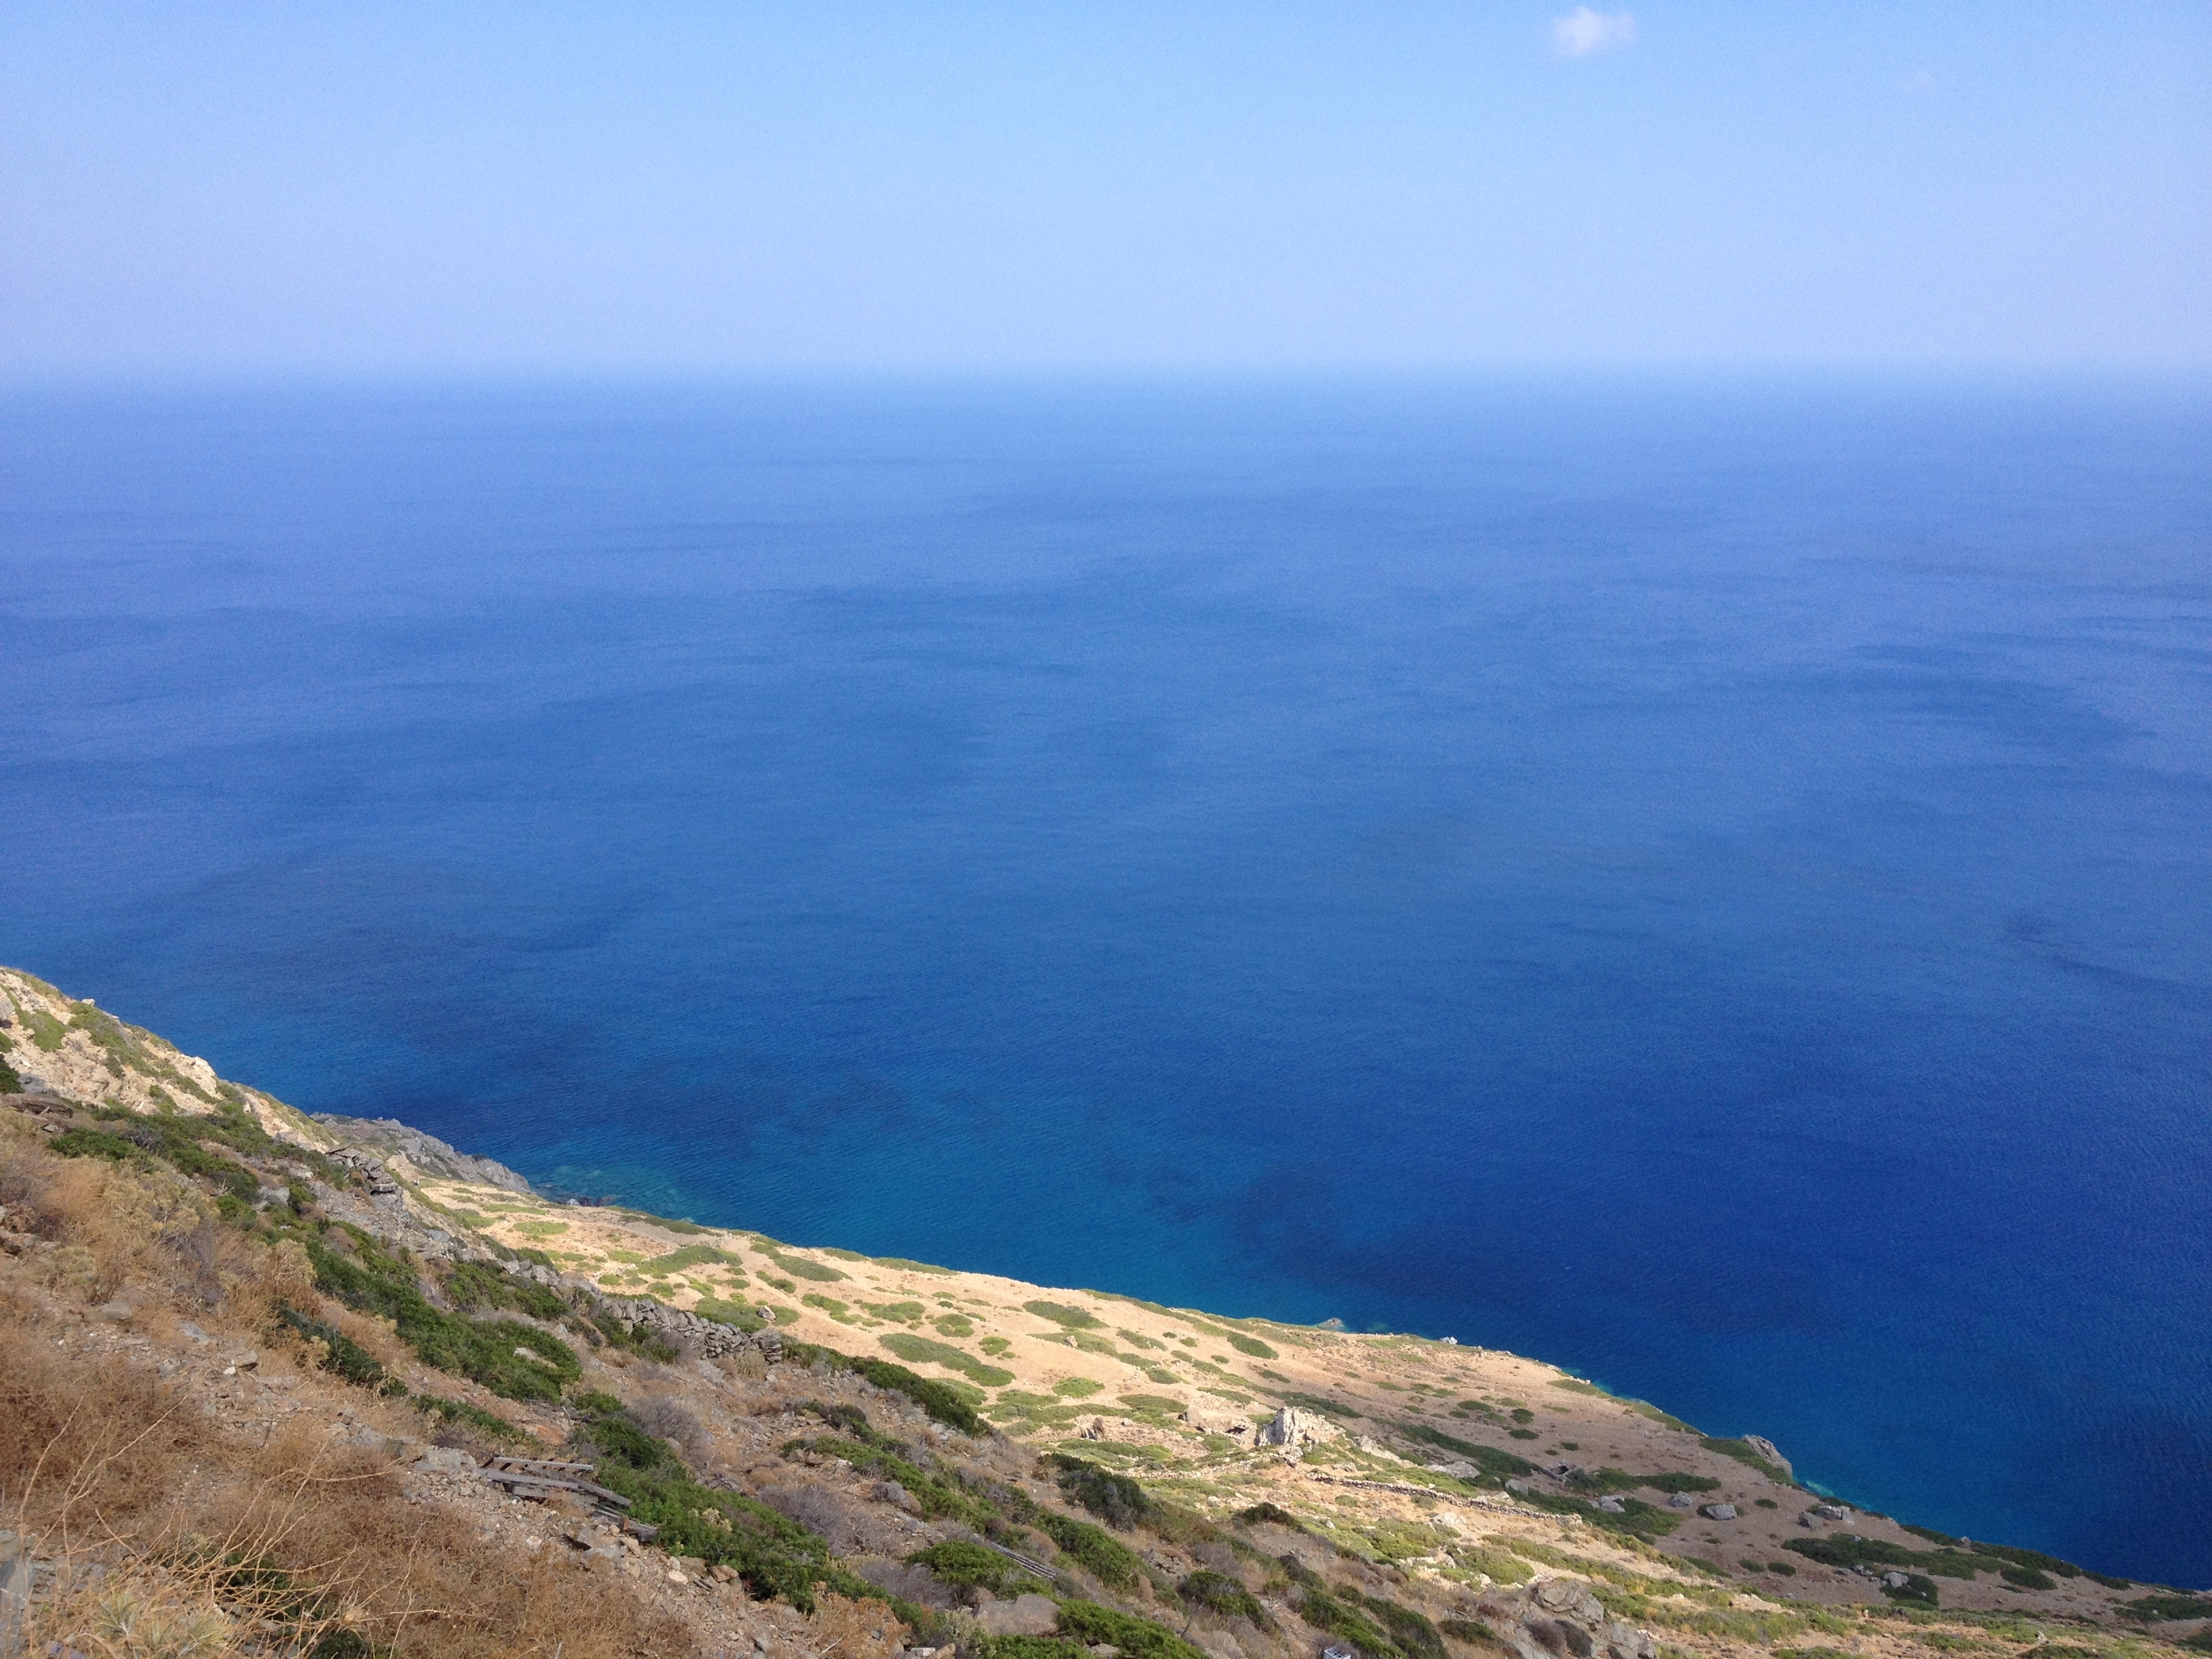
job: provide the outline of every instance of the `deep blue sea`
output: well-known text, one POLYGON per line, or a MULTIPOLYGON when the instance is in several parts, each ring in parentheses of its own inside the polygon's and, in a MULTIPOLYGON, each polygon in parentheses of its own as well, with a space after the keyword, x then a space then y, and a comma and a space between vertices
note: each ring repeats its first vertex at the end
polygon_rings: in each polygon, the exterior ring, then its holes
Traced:
POLYGON ((2171 1583, 2212 1582, 2212 399, 2205 386, 1583 380, 1529 383, 464 387, 10 393, 0 398, 0 953, 307 1108, 404 1117, 554 1186, 775 1234, 1242 1313, 1455 1335, 1559 1361, 1719 1431, 1771 1435, 1819 1485, 1917 1521, 2171 1583))

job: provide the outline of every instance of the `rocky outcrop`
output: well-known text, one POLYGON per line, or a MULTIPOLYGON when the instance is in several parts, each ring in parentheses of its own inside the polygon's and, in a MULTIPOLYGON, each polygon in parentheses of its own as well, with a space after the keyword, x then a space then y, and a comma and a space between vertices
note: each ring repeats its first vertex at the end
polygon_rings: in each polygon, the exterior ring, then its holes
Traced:
POLYGON ((1255 1431, 1255 1444, 1295 1450, 1305 1446, 1339 1439, 1342 1432, 1334 1424, 1312 1413, 1285 1406, 1255 1431))
POLYGON ((1517 1659, 1656 1659, 1657 1644, 1646 1632, 1611 1618, 1588 1582, 1574 1578, 1545 1577, 1516 1590, 1493 1591, 1484 1595, 1476 1610, 1517 1659))
POLYGON ((758 1354, 767 1364, 780 1361, 783 1352, 781 1338, 772 1328, 750 1334, 731 1325, 706 1319, 690 1310, 677 1309, 651 1299, 597 1297, 597 1305, 618 1319, 683 1346, 695 1349, 703 1357, 712 1358, 750 1353, 758 1354))
POLYGON ((1781 1468, 1786 1475, 1794 1479, 1794 1467, 1770 1439, 1759 1435, 1746 1435, 1741 1437, 1743 1443, 1761 1457, 1781 1468))
POLYGON ((1007 1600, 994 1600, 985 1602, 975 1611, 976 1620, 987 1635, 1046 1637, 1056 1630, 1058 1610, 1055 1602, 1041 1594, 1030 1593, 1007 1600))
POLYGON ((463 1153, 442 1140, 392 1119, 364 1120, 329 1114, 316 1114, 312 1121, 349 1144, 389 1156, 403 1156, 422 1175, 493 1187, 526 1196, 534 1192, 526 1177, 492 1159, 463 1153))

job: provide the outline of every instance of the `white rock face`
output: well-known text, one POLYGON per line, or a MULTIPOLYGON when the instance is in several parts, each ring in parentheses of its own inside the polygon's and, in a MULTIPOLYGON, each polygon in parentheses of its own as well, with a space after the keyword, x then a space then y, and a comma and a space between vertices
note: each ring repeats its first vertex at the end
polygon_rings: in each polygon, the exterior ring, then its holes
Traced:
POLYGON ((1285 1406, 1255 1431, 1255 1444, 1292 1449, 1337 1439, 1343 1432, 1332 1423, 1313 1413, 1285 1406))
POLYGON ((1760 1435, 1746 1435, 1741 1437, 1744 1443, 1762 1457, 1783 1468, 1785 1474, 1794 1474, 1793 1465, 1779 1450, 1773 1442, 1760 1435))

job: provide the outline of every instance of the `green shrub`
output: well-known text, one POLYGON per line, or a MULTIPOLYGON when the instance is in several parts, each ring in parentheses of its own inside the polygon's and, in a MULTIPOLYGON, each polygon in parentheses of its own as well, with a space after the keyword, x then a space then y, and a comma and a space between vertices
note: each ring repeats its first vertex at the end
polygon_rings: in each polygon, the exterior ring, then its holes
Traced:
POLYGON ((1133 1586, 1143 1574, 1140 1557, 1099 1526, 1058 1513, 1047 1510, 1036 1516, 1036 1524, 1048 1536, 1066 1559, 1083 1568, 1111 1589, 1127 1589, 1133 1586))
POLYGON ((659 1545, 672 1557, 691 1556, 732 1568, 757 1597, 781 1597, 803 1611, 812 1611, 816 1590, 825 1589, 857 1599, 884 1599, 878 1592, 832 1558, 826 1540, 756 1499, 699 1484, 672 1448, 622 1415, 597 1416, 578 1433, 581 1447, 596 1451, 595 1480, 631 1500, 631 1516, 659 1528, 659 1545))
POLYGON ((947 1515, 980 1531, 988 1528, 998 1518, 993 1507, 951 1480, 942 1479, 908 1460, 877 1435, 863 1439, 825 1436, 794 1440, 785 1449, 805 1449, 818 1455, 842 1458, 853 1467, 899 1484, 909 1493, 927 1516, 947 1515))
POLYGON ((1047 1460, 1060 1470, 1058 1483, 1061 1491, 1073 1501, 1119 1528, 1128 1529, 1145 1518, 1152 1503, 1137 1482, 1078 1457, 1058 1452, 1047 1460))
POLYGON ((878 1257, 871 1259, 874 1265, 900 1270, 937 1275, 953 1276, 957 1271, 947 1267, 897 1257, 878 1257))
POLYGON ((981 1388, 1002 1387, 1015 1381, 1013 1373, 986 1364, 961 1349, 915 1333, 901 1332, 884 1334, 878 1339, 880 1344, 897 1357, 912 1364, 926 1362, 958 1371, 981 1388))
POLYGON ((656 1226, 665 1231, 682 1236, 695 1235, 707 1236, 712 1230, 685 1219, 671 1219, 630 1209, 618 1207, 617 1212, 629 1219, 656 1226))
POLYGON ((1057 1619, 1060 1632, 1086 1645, 1106 1644, 1115 1647, 1126 1659, 1205 1659, 1199 1649, 1160 1625, 1084 1601, 1072 1600, 1061 1603, 1057 1619))
POLYGON ((66 1030, 62 1023, 41 1007, 33 1006, 27 1009, 20 1009, 23 1023, 29 1031, 34 1046, 45 1052, 58 1052, 65 1042, 66 1030))
POLYGON ((1071 1400, 1081 1400, 1091 1397, 1103 1391, 1103 1385, 1091 1379, 1080 1377, 1067 1377, 1052 1386, 1054 1395, 1071 1400))
POLYGON ((1500 1480, 1534 1474, 1535 1467, 1525 1460, 1498 1449, 1463 1441, 1425 1424, 1400 1424, 1396 1429, 1407 1438, 1456 1454, 1476 1465, 1488 1477, 1500 1480))
POLYGON ((836 1350, 801 1342, 786 1341, 786 1355, 799 1364, 819 1364, 855 1374, 878 1387, 908 1397, 933 1419, 967 1435, 981 1435, 986 1428, 972 1406, 951 1383, 922 1376, 902 1366, 872 1358, 848 1356, 836 1350))
POLYGON ((1886 1540, 1850 1537, 1839 1532, 1826 1539, 1796 1539, 1785 1541, 1781 1547, 1819 1564, 1845 1570, 1862 1565, 1883 1566, 1903 1566, 1917 1559, 1917 1553, 1886 1540))
POLYGON ((1307 1530, 1304 1524, 1292 1514, 1273 1503, 1264 1501, 1237 1512, 1235 1518, 1246 1524, 1268 1523, 1289 1528, 1302 1532, 1307 1530))
POLYGON ((348 1382, 386 1396, 406 1393, 405 1383, 392 1376, 367 1349, 328 1323, 311 1317, 282 1303, 275 1311, 279 1322, 308 1341, 322 1343, 327 1351, 319 1362, 322 1368, 348 1382))
POLYGON ((1279 1395, 1284 1403, 1335 1418, 1357 1419, 1364 1416, 1360 1411, 1344 1402, 1330 1398, 1292 1391, 1285 1391, 1279 1395))
POLYGON ((530 1437, 525 1431, 506 1419, 472 1403, 422 1393, 411 1395, 408 1402, 434 1419, 467 1426, 492 1438, 508 1443, 521 1443, 530 1437))
POLYGON ((46 1143, 49 1150, 61 1156, 75 1158, 93 1157, 124 1163, 145 1157, 145 1149, 133 1142, 101 1130, 87 1127, 74 1127, 50 1139, 46 1143))
POLYGON ((1449 1618, 1440 1622, 1438 1628, 1443 1634, 1471 1644, 1502 1645, 1497 1634, 1488 1625, 1478 1620, 1465 1618, 1449 1618))
POLYGON ((1307 1588, 1297 1606, 1302 1618, 1315 1628, 1347 1640, 1370 1659, 1404 1659, 1401 1650, 1383 1627, 1372 1620, 1357 1604, 1356 1592, 1341 1599, 1323 1587, 1307 1588))
POLYGON ((1174 1416, 1180 1413, 1184 1408, 1184 1402, 1172 1397, 1139 1394, 1123 1394, 1117 1397, 1125 1407, 1141 1413, 1174 1416))
POLYGON ((1786 1486, 1794 1484, 1789 1472, 1761 1455, 1740 1438, 1701 1436, 1699 1443, 1705 1449, 1716 1452, 1741 1462, 1777 1482, 1786 1486))
POLYGON ((1241 1618, 1264 1630, 1272 1630, 1274 1623, 1264 1607, 1240 1580, 1221 1572, 1202 1569, 1188 1575, 1177 1586, 1177 1594, 1186 1603, 1209 1610, 1223 1617, 1241 1618))
POLYGON ((823 1283, 844 1280, 849 1276, 837 1269, 809 1259, 787 1255, 763 1249, 762 1254, 785 1273, 795 1279, 823 1283))
POLYGON ((1094 1329, 1103 1328, 1103 1322, 1086 1311, 1046 1300, 1032 1300, 1023 1304, 1026 1311, 1069 1329, 1094 1329))
POLYGON ((702 1296, 693 1310, 703 1319, 728 1325, 748 1333, 756 1332, 764 1328, 764 1322, 751 1306, 702 1296))
POLYGON ((2125 1616, 2141 1622, 2154 1623, 2198 1618, 2212 1618, 2212 1595, 2169 1592, 2150 1595, 2119 1604, 2117 1610, 2125 1616))
POLYGON ((473 1380, 506 1398, 551 1401, 581 1374, 580 1364, 569 1346, 536 1327, 511 1320, 477 1322, 439 1310, 422 1297, 410 1261, 388 1253, 365 1231, 347 1226, 356 1248, 353 1258, 342 1255, 317 1237, 305 1241, 319 1290, 356 1310, 392 1319, 398 1334, 426 1364, 473 1380))
POLYGON ((1012 1595, 1043 1588, 1037 1578, 1005 1557, 979 1543, 951 1539, 905 1557, 909 1563, 922 1565, 944 1583, 959 1588, 981 1587, 1000 1595, 1012 1595))
POLYGON ((1224 1334, 1231 1346, 1240 1352, 1254 1357, 1270 1359, 1279 1357, 1277 1351, 1261 1340, 1237 1332, 1225 1332, 1224 1334))
POLYGON ((1885 1596, 1902 1605, 1935 1608, 1940 1605, 1940 1595, 1936 1586, 1931 1578, 1918 1573, 1908 1573, 1902 1586, 1884 1585, 1882 1592, 1885 1596))
POLYGON ((1587 1500, 1531 1492, 1520 1494, 1521 1501, 1553 1513, 1578 1515, 1594 1527, 1651 1542, 1669 1534, 1680 1525, 1681 1516, 1635 1498, 1622 1499, 1619 1511, 1605 1510, 1587 1500))

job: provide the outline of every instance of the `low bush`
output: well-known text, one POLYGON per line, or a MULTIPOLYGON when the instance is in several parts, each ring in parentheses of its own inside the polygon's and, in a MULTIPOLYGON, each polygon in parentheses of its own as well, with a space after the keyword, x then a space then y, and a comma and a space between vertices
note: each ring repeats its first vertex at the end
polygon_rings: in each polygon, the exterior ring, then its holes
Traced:
POLYGON ((960 1373, 981 1388, 1004 1387, 1015 1380, 1013 1373, 987 1364, 959 1348, 913 1332, 895 1332, 880 1336, 878 1340, 883 1346, 908 1364, 933 1364, 960 1373))
POLYGON ((1023 1304, 1026 1311, 1068 1329, 1094 1329, 1103 1328, 1103 1322, 1087 1311, 1045 1300, 1032 1300, 1023 1304))
POLYGON ((784 1345, 787 1356, 799 1364, 817 1364, 857 1375, 878 1387, 908 1397, 930 1417, 971 1437, 986 1433, 986 1427, 971 1404, 951 1384, 922 1376, 902 1366, 872 1358, 852 1356, 820 1346, 787 1340, 784 1345))
POLYGON ((1395 1430, 1409 1439, 1449 1451, 1476 1465, 1486 1476, 1498 1480, 1534 1474, 1535 1466, 1519 1456, 1493 1447, 1467 1442, 1424 1424, 1399 1424, 1395 1430))
POLYGON ((1058 1470, 1059 1488, 1073 1501, 1118 1528, 1127 1530, 1144 1520, 1153 1504, 1137 1481, 1079 1458, 1056 1452, 1046 1461, 1058 1470))
POLYGON ((1763 1455, 1741 1438, 1703 1436, 1698 1442, 1704 1448, 1739 1462, 1780 1484, 1787 1486, 1795 1484, 1789 1472, 1763 1455))
POLYGON ((1200 1650, 1160 1625, 1085 1601, 1070 1600, 1060 1603, 1057 1625, 1061 1633, 1088 1646, 1103 1644, 1115 1647, 1125 1659, 1205 1659, 1200 1650))
POLYGON ((2149 1595, 2118 1604, 2118 1612, 2138 1622, 2151 1623, 2212 1617, 2212 1595, 2172 1592, 2149 1595))
POLYGON ((858 1600, 883 1600, 881 1594, 833 1559, 826 1540, 754 1498, 699 1484, 675 1449, 623 1413, 595 1415, 575 1433, 577 1448, 594 1454, 595 1480, 631 1500, 630 1516, 660 1528, 658 1544, 672 1556, 691 1556, 733 1569, 757 1596, 780 1598, 811 1613, 817 1590, 826 1589, 858 1600))
POLYGON ((1274 1623, 1264 1607, 1240 1580, 1218 1571, 1202 1569, 1188 1575, 1177 1586, 1177 1594, 1183 1601, 1224 1617, 1243 1619, 1264 1630, 1273 1630, 1274 1623))
POLYGON ((950 1539, 907 1556, 907 1562, 923 1565, 945 1583, 958 1588, 979 1587, 1005 1596, 1045 1588, 1036 1577, 1001 1554, 979 1543, 950 1539))
POLYGON ((428 1365, 474 1380, 505 1398, 552 1401, 582 1373, 580 1361, 567 1344, 533 1326, 513 1320, 479 1322, 438 1310, 422 1294, 410 1261, 388 1252, 367 1232, 348 1226, 354 1250, 343 1255, 319 1237, 305 1242, 318 1288, 351 1309, 391 1319, 399 1337, 428 1365))
POLYGON ((1036 1516, 1035 1524, 1049 1537, 1063 1555, 1111 1589, 1128 1589, 1142 1577, 1142 1559, 1100 1526, 1056 1512, 1046 1511, 1036 1516))
POLYGON ((1931 1578, 1921 1573, 1907 1573, 1903 1585, 1883 1585, 1882 1593, 1889 1599, 1902 1605, 1935 1608, 1940 1605, 1940 1595, 1936 1586, 1931 1578))

